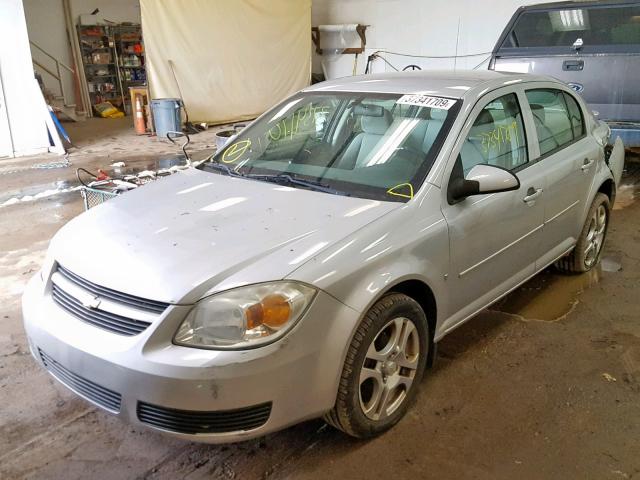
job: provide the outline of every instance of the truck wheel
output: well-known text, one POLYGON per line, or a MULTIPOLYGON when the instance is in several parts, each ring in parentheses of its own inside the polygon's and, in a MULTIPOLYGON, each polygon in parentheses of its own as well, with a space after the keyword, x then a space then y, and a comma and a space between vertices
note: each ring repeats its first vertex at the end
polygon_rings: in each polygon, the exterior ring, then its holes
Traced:
POLYGON ((429 329, 425 313, 417 302, 404 294, 393 293, 383 297, 367 312, 357 330, 349 347, 341 377, 335 406, 325 417, 326 422, 352 436, 359 438, 371 437, 392 427, 403 417, 415 397, 425 369, 430 343, 429 329))
POLYGON ((571 253, 556 262, 556 268, 564 273, 568 273, 575 274, 587 272, 597 265, 601 255, 606 237, 610 215, 610 203, 608 197, 604 194, 598 193, 595 198, 588 213, 586 221, 575 247, 571 253))

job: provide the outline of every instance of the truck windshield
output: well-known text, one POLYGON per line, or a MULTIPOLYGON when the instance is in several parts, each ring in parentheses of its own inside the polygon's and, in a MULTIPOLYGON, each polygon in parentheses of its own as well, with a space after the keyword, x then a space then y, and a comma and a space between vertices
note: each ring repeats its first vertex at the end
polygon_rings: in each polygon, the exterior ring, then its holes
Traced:
POLYGON ((233 139, 221 150, 200 166, 205 171, 277 183, 287 187, 307 189, 386 201, 406 202, 417 192, 433 163, 460 107, 461 100, 423 95, 399 95, 356 93, 302 93, 287 100, 267 113, 233 139))
POLYGON ((501 49, 548 47, 564 47, 578 49, 594 46, 617 46, 640 45, 640 4, 632 6, 591 6, 575 8, 524 11, 518 18, 513 27, 501 45, 501 49))

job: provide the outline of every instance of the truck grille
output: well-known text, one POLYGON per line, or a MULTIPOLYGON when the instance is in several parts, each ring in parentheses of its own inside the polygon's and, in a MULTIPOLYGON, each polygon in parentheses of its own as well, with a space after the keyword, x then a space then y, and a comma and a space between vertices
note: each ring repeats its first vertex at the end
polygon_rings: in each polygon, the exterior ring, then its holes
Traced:
POLYGON ((221 433, 251 430, 259 427, 265 424, 269 418, 272 406, 271 402, 239 409, 216 411, 192 411, 178 410, 139 402, 137 408, 137 416, 141 422, 160 429, 187 434, 202 434, 221 433))
POLYGON ((101 386, 74 373, 69 370, 50 357, 40 349, 37 350, 43 363, 49 372, 57 379, 66 386, 78 394, 101 407, 114 413, 119 413, 121 405, 121 395, 118 393, 101 386))

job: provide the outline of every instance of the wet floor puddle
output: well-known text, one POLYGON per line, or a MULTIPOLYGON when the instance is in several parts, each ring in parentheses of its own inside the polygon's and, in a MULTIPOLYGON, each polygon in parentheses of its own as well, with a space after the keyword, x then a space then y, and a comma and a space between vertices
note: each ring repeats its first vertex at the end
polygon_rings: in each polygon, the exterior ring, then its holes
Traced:
POLYGON ((619 210, 627 207, 633 204, 637 199, 640 194, 640 184, 621 184, 617 191, 614 205, 613 210, 619 210))
MULTIPOLYGON (((61 180, 33 185, 15 190, 7 190, 0 193, 0 207, 13 205, 59 195, 72 193, 79 195, 80 182, 74 176, 73 180, 61 180)), ((116 178, 126 175, 135 175, 145 171, 168 170, 175 166, 185 165, 185 157, 181 154, 173 155, 160 155, 135 157, 123 160, 124 166, 120 167, 112 167, 109 163, 94 169, 88 167, 89 171, 96 170, 92 172, 97 174, 97 168, 101 169, 116 178)), ((195 157, 204 158, 208 152, 198 152, 195 157)), ((92 180, 91 176, 83 175, 83 180, 88 181, 92 180)), ((75 168, 72 163, 69 167, 75 173, 75 168)), ((46 168, 37 166, 33 168, 46 168)))
POLYGON ((614 257, 605 257, 596 268, 584 274, 578 275, 562 275, 550 268, 537 275, 522 286, 491 306, 489 310, 505 313, 525 321, 539 321, 554 322, 564 319, 578 304, 580 295, 586 290, 600 281, 604 272, 611 273, 620 271, 622 267, 620 261, 614 257))
POLYGON ((78 188, 78 182, 62 181, 57 181, 34 185, 18 190, 2 192, 0 196, 0 207, 13 205, 22 202, 28 202, 66 193, 75 192, 78 188))
POLYGON ((640 162, 627 162, 625 166, 621 183, 618 188, 616 194, 615 202, 613 210, 618 210, 623 209, 633 204, 640 196, 640 162))

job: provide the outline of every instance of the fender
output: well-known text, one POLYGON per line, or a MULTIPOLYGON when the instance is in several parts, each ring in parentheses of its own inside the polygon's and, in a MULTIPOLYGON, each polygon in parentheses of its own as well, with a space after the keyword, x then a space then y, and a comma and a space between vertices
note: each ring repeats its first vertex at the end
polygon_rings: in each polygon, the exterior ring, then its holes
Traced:
POLYGON ((588 195, 582 207, 582 216, 581 214, 582 221, 581 225, 583 225, 593 201, 601 186, 608 180, 614 180, 610 170, 603 160, 599 160, 598 163, 597 169, 590 187, 588 195))

